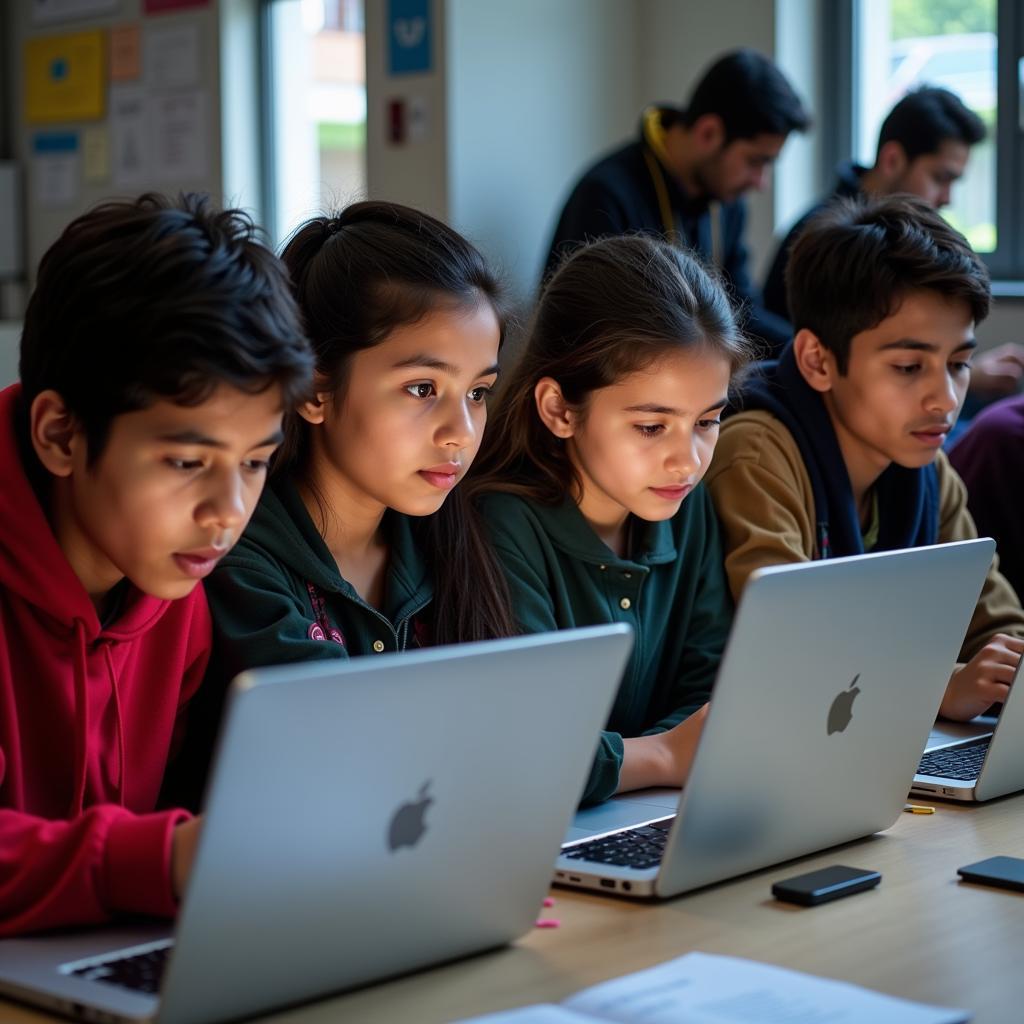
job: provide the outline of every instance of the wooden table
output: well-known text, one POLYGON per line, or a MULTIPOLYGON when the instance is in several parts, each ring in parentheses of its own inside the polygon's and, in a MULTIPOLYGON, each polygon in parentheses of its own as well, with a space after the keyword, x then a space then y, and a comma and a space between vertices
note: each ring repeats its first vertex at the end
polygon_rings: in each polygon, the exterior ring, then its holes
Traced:
MULTIPOLYGON (((742 956, 855 983, 905 998, 972 1009, 979 1024, 1001 1024, 1024 1020, 1024 894, 958 883, 955 868, 997 854, 1024 855, 1024 794, 977 807, 937 804, 934 816, 904 814, 889 832, 659 904, 643 904, 555 889, 556 904, 543 915, 561 918, 561 928, 535 931, 506 949, 261 1019, 281 1024, 440 1022, 529 1003, 560 1000, 583 987, 696 950, 742 956), (884 877, 878 889, 815 908, 798 908, 772 900, 768 889, 774 880, 833 863, 880 870, 884 877)), ((0 1000, 0 1020, 10 1024, 40 1024, 50 1017, 0 1000)))

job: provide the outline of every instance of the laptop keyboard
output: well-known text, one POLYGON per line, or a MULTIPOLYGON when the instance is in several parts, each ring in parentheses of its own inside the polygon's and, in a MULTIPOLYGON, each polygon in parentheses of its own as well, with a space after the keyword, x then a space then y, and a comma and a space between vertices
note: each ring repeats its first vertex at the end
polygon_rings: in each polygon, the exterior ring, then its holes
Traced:
POLYGON ((68 972, 73 975, 153 995, 159 992, 163 973, 173 945, 169 942, 155 948, 147 947, 137 952, 125 954, 113 954, 110 959, 98 959, 68 972))
POLYGON ((918 774, 964 781, 973 781, 979 776, 992 736, 985 736, 970 744, 940 749, 924 753, 918 768, 918 774))
POLYGON ((646 825, 600 837, 592 840, 563 848, 562 855, 571 859, 639 869, 657 867, 661 862, 667 840, 667 835, 675 818, 670 817, 646 825))

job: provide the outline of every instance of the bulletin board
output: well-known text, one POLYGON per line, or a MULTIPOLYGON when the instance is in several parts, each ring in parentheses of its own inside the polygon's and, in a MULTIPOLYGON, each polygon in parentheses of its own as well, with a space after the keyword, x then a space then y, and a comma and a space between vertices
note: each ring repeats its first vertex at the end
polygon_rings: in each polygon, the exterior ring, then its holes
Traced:
POLYGON ((28 265, 34 267, 42 251, 70 218, 106 198, 131 196, 147 190, 219 193, 221 164, 216 107, 219 69, 217 9, 211 0, 36 0, 13 26, 21 61, 20 158, 26 164, 28 265))

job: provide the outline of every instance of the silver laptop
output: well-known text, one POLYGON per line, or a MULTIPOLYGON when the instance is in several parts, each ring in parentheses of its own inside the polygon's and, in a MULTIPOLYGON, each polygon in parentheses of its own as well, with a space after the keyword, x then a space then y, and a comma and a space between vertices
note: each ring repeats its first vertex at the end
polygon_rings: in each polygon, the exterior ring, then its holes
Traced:
POLYGON ((941 722, 936 724, 931 733, 911 788, 912 794, 968 802, 985 801, 1024 789, 1024 704, 1017 690, 1024 685, 1021 681, 1022 660, 1018 665, 1009 694, 998 718, 982 716, 967 723, 941 722))
POLYGON ((538 915, 566 824, 578 801, 632 643, 629 627, 616 625, 394 655, 253 671, 235 680, 215 765, 195 867, 176 933, 159 925, 134 931, 102 929, 0 942, 0 993, 89 1020, 111 1022, 157 1019, 163 1024, 206 1024, 270 1010, 504 944, 530 930, 538 915))
POLYGON ((992 559, 994 542, 983 539, 909 550, 767 568, 755 572, 747 583, 713 692, 711 706, 691 772, 673 816, 670 795, 650 791, 578 814, 557 863, 555 882, 633 897, 671 896, 889 828, 899 815, 992 559))

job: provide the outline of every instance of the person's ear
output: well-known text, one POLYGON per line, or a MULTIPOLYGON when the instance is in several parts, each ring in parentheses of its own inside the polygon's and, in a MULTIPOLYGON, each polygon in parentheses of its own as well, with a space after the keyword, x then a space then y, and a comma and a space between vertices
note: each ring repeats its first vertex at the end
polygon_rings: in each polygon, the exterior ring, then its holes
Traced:
POLYGON ((538 415, 549 431, 559 438, 568 439, 574 435, 576 427, 576 415, 563 396, 558 382, 549 377, 544 377, 535 385, 534 396, 538 415))
POLYGON ((906 153, 901 143, 895 140, 889 140, 878 151, 876 159, 876 167, 884 180, 894 186, 905 174, 909 165, 906 153))
POLYGON ((69 477, 74 469, 76 453, 86 444, 86 439, 74 415, 67 406, 62 396, 56 390, 48 389, 39 393, 31 403, 29 415, 30 437, 33 449, 43 466, 53 475, 59 477, 69 477))
POLYGON ((313 397, 299 404, 296 410, 300 416, 310 424, 323 424, 326 418, 328 403, 334 398, 330 389, 328 378, 319 371, 315 371, 313 385, 313 397))
POLYGON ((706 154, 718 152, 725 144, 726 134, 724 121, 718 114, 708 113, 697 118, 689 131, 700 152, 706 154))
POLYGON ((819 393, 824 393, 832 390, 838 373, 835 357, 822 343, 819 337, 809 329, 803 328, 797 332, 793 342, 794 354, 798 369, 809 386, 819 393))

